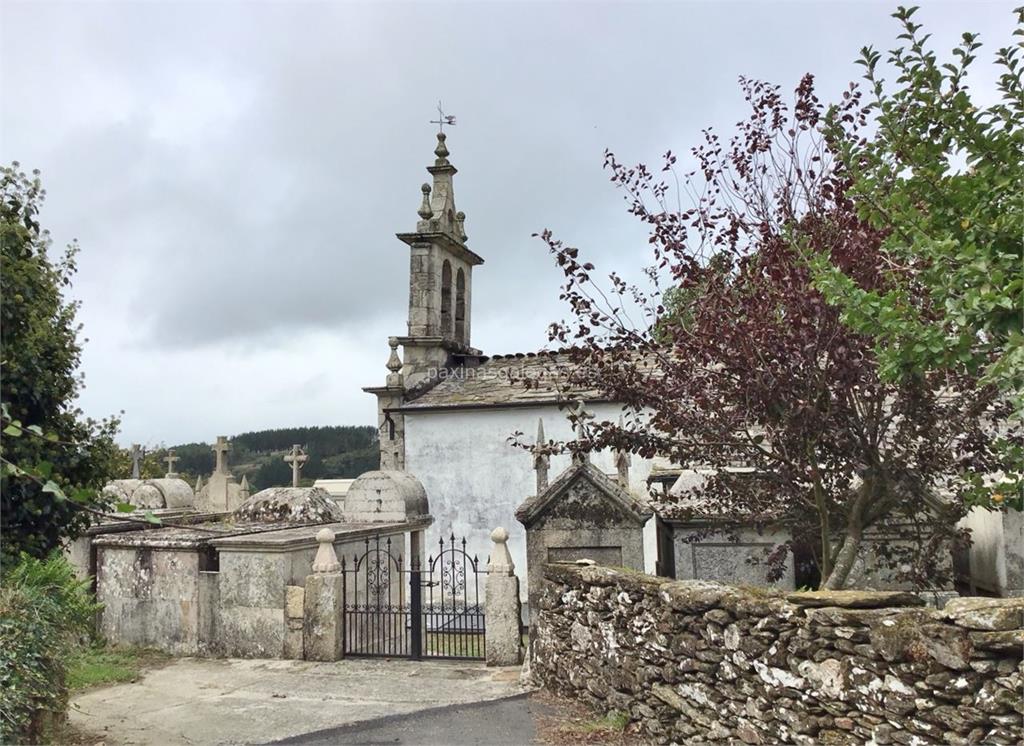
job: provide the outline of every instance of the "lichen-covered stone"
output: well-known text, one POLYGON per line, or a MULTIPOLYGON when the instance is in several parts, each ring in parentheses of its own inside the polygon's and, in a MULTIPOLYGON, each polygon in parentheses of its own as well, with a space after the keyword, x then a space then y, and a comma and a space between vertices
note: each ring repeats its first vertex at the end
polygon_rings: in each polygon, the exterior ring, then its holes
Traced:
POLYGON ((992 599, 956 604, 947 613, 920 606, 920 600, 906 593, 797 594, 797 603, 773 594, 699 581, 672 582, 608 568, 560 566, 545 569, 546 585, 534 618, 531 672, 536 681, 604 711, 611 707, 628 714, 638 730, 655 743, 839 744, 1012 743, 1021 742, 1024 629, 976 629, 976 625, 1002 626, 1008 623, 995 608, 1013 609, 1018 601, 992 599), (821 606, 826 597, 843 606, 821 606), (878 606, 887 599, 897 606, 878 606))
POLYGON ((272 487, 258 492, 243 502, 234 512, 234 520, 241 522, 270 523, 329 523, 341 521, 343 517, 341 511, 323 488, 272 487))
POLYGON ((908 606, 923 606, 925 602, 918 596, 912 593, 899 591, 881 591, 841 590, 835 591, 823 590, 821 591, 804 591, 787 594, 786 600, 800 606, 815 607, 862 608, 897 607, 908 606))
POLYGON ((1016 651, 1018 655, 1024 647, 1024 631, 1019 630, 1011 631, 971 632, 969 638, 973 646, 980 650, 1002 653, 1012 653, 1016 651))
POLYGON ((944 607, 943 611, 947 617, 953 620, 960 626, 972 629, 994 631, 1024 629, 1024 598, 1003 599, 989 598, 959 598, 950 600, 944 607))

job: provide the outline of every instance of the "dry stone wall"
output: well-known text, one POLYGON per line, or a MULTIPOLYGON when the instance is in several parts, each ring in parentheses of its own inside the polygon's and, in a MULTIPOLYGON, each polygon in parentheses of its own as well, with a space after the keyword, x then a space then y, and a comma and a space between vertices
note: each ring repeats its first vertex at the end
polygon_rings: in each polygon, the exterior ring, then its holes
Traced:
POLYGON ((778 594, 699 581, 673 581, 610 568, 549 565, 532 632, 530 672, 538 684, 587 702, 598 710, 627 712, 637 728, 657 742, 777 744, 1019 744, 1023 738, 1022 660, 1024 599, 965 598, 952 600, 942 611, 924 607, 914 594, 894 592, 822 592, 778 594))

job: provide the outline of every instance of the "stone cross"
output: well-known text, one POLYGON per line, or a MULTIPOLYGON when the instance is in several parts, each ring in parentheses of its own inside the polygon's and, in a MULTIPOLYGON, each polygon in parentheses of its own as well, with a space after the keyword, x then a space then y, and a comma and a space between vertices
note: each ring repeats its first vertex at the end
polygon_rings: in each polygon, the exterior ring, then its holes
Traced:
MULTIPOLYGON (((589 432, 586 423, 587 419, 593 419, 594 415, 586 411, 582 401, 577 401, 574 405, 570 407, 571 413, 569 416, 577 441, 584 440, 589 438, 589 432)), ((572 461, 573 465, 581 465, 589 461, 589 453, 577 450, 572 453, 572 461)))
POLYGON ((132 444, 132 449, 131 453, 132 465, 131 478, 136 479, 141 479, 141 462, 144 456, 144 451, 139 444, 132 444))
POLYGON ((216 453, 216 460, 215 473, 224 474, 228 474, 227 463, 227 453, 231 450, 231 446, 227 441, 226 436, 218 436, 215 445, 210 449, 216 453))
POLYGON ((180 460, 180 457, 176 457, 174 449, 170 449, 164 459, 167 463, 168 469, 166 476, 168 478, 172 478, 176 476, 175 467, 176 462, 180 460))
POLYGON ((284 457, 284 461, 291 464, 292 470, 292 487, 299 487, 300 472, 303 465, 309 457, 297 443, 292 448, 291 452, 284 457))
POLYGON ((617 480, 621 488, 628 489, 629 485, 629 473, 631 462, 631 457, 628 451, 620 450, 616 450, 615 455, 615 463, 617 471, 617 480))
MULTIPOLYGON (((619 485, 624 489, 628 489, 629 485, 629 473, 631 462, 631 457, 629 451, 617 449, 615 453, 615 464, 617 469, 618 481, 619 485)), ((620 415, 619 422, 619 427, 620 431, 624 431, 624 421, 620 415)))

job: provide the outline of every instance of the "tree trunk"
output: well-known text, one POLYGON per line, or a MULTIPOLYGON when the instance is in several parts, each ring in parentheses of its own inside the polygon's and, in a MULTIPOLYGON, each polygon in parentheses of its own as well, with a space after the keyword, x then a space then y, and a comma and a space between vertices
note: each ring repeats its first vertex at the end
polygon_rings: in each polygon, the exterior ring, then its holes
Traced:
POLYGON ((851 520, 842 544, 836 556, 832 571, 821 586, 823 590, 839 590, 844 588, 848 577, 856 560, 861 545, 862 535, 862 529, 859 521, 851 520))
POLYGON ((846 521, 846 528, 842 544, 836 554, 832 567, 832 571, 824 578, 821 586, 822 590, 839 590, 845 587, 849 575, 855 563, 861 546, 867 507, 873 496, 877 482, 868 475, 852 496, 846 521))

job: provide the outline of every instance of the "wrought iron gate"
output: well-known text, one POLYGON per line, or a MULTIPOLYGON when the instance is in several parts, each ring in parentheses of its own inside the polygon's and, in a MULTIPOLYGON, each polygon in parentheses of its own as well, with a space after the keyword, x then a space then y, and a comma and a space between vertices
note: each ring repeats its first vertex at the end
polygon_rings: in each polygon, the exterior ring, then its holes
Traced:
POLYGON ((407 567, 403 558, 404 539, 383 538, 379 536, 365 538, 363 553, 341 558, 344 602, 343 617, 344 650, 347 656, 484 659, 486 649, 485 617, 482 602, 482 587, 487 572, 480 569, 477 557, 467 554, 465 537, 458 542, 454 535, 438 541, 437 554, 429 556, 421 569, 416 557, 407 567))

